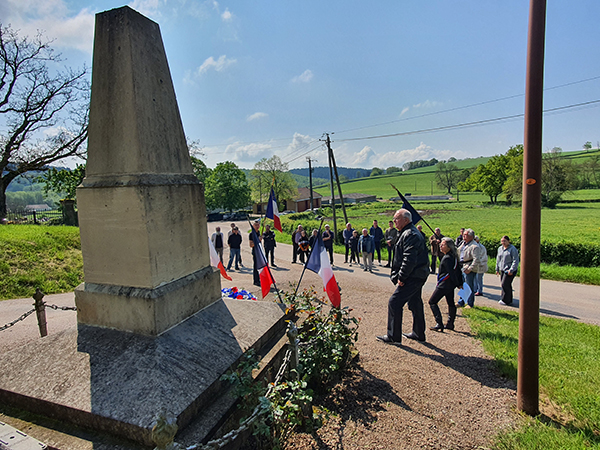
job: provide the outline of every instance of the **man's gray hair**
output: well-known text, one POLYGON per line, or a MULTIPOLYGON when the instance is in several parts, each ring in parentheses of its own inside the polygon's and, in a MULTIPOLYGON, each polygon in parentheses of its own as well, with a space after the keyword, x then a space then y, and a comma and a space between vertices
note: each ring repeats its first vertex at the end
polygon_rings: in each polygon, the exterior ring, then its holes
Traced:
POLYGON ((469 228, 464 230, 466 231, 465 232, 470 236, 474 238, 475 236, 474 230, 473 230, 469 228))
POLYGON ((409 221, 410 222, 412 222, 412 216, 411 212, 405 209, 401 209, 397 211, 396 214, 400 213, 402 217, 403 217, 409 221))

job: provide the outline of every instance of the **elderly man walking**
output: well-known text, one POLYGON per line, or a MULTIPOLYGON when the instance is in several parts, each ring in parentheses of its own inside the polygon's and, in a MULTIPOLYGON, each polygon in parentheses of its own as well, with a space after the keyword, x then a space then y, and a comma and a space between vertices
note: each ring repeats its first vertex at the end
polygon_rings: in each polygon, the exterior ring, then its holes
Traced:
POLYGON ((412 223, 411 213, 405 209, 399 209, 394 216, 394 223, 399 232, 397 241, 394 250, 394 254, 390 279, 397 287, 388 302, 388 317, 387 334, 376 338, 386 343, 399 344, 403 335, 409 339, 425 341, 425 325, 424 310, 422 298, 422 289, 429 275, 429 260, 426 246, 422 235, 412 223), (413 316, 413 325, 411 334, 402 333, 402 324, 403 308, 406 303, 413 316))

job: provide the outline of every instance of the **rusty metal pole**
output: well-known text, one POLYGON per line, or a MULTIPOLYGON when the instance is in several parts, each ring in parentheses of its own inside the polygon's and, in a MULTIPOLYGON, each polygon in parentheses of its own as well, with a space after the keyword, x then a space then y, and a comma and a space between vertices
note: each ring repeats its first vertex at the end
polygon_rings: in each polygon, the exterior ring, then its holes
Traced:
POLYGON ((47 326, 45 309, 45 305, 43 301, 44 295, 38 287, 33 297, 35 301, 34 305, 36 312, 40 334, 41 338, 47 336, 47 326))
POLYGON ((540 272, 541 208, 542 125, 543 103, 544 48, 545 34, 546 0, 530 0, 529 30, 527 62, 524 140, 523 189, 521 253, 519 338, 518 347, 517 405, 519 410, 531 415, 537 415, 539 411, 539 318, 540 272))

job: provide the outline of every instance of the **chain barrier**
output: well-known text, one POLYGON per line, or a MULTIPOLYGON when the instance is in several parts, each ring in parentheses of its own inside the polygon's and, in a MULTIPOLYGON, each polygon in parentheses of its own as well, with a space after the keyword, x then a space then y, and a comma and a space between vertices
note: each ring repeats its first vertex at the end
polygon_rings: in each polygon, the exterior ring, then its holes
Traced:
POLYGON ((44 303, 44 305, 46 308, 50 308, 55 310, 72 311, 77 311, 77 307, 59 306, 55 305, 51 305, 44 303))
POLYGON ((35 308, 21 315, 20 317, 13 321, 1 327, 0 326, 0 331, 3 331, 11 327, 20 321, 24 320, 25 319, 36 311, 35 308))
MULTIPOLYGON (((11 322, 1 327, 0 328, 0 332, 5 330, 13 326, 17 323, 25 319, 36 311, 35 308, 23 314, 18 318, 11 322)), ((60 306, 43 303, 44 307, 49 308, 56 310, 71 311, 76 311, 77 307, 60 306)))

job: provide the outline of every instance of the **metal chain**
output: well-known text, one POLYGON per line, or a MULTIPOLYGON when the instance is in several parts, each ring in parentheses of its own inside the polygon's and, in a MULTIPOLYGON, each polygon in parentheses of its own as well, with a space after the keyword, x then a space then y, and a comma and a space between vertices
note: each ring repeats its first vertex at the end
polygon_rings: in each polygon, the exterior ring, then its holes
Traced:
POLYGON ((73 311, 77 311, 77 307, 59 306, 55 305, 51 305, 44 303, 45 307, 50 308, 56 310, 73 311))
POLYGON ((20 321, 24 320, 24 319, 35 312, 35 308, 23 314, 17 319, 1 327, 0 326, 0 331, 3 331, 11 327, 20 321))

